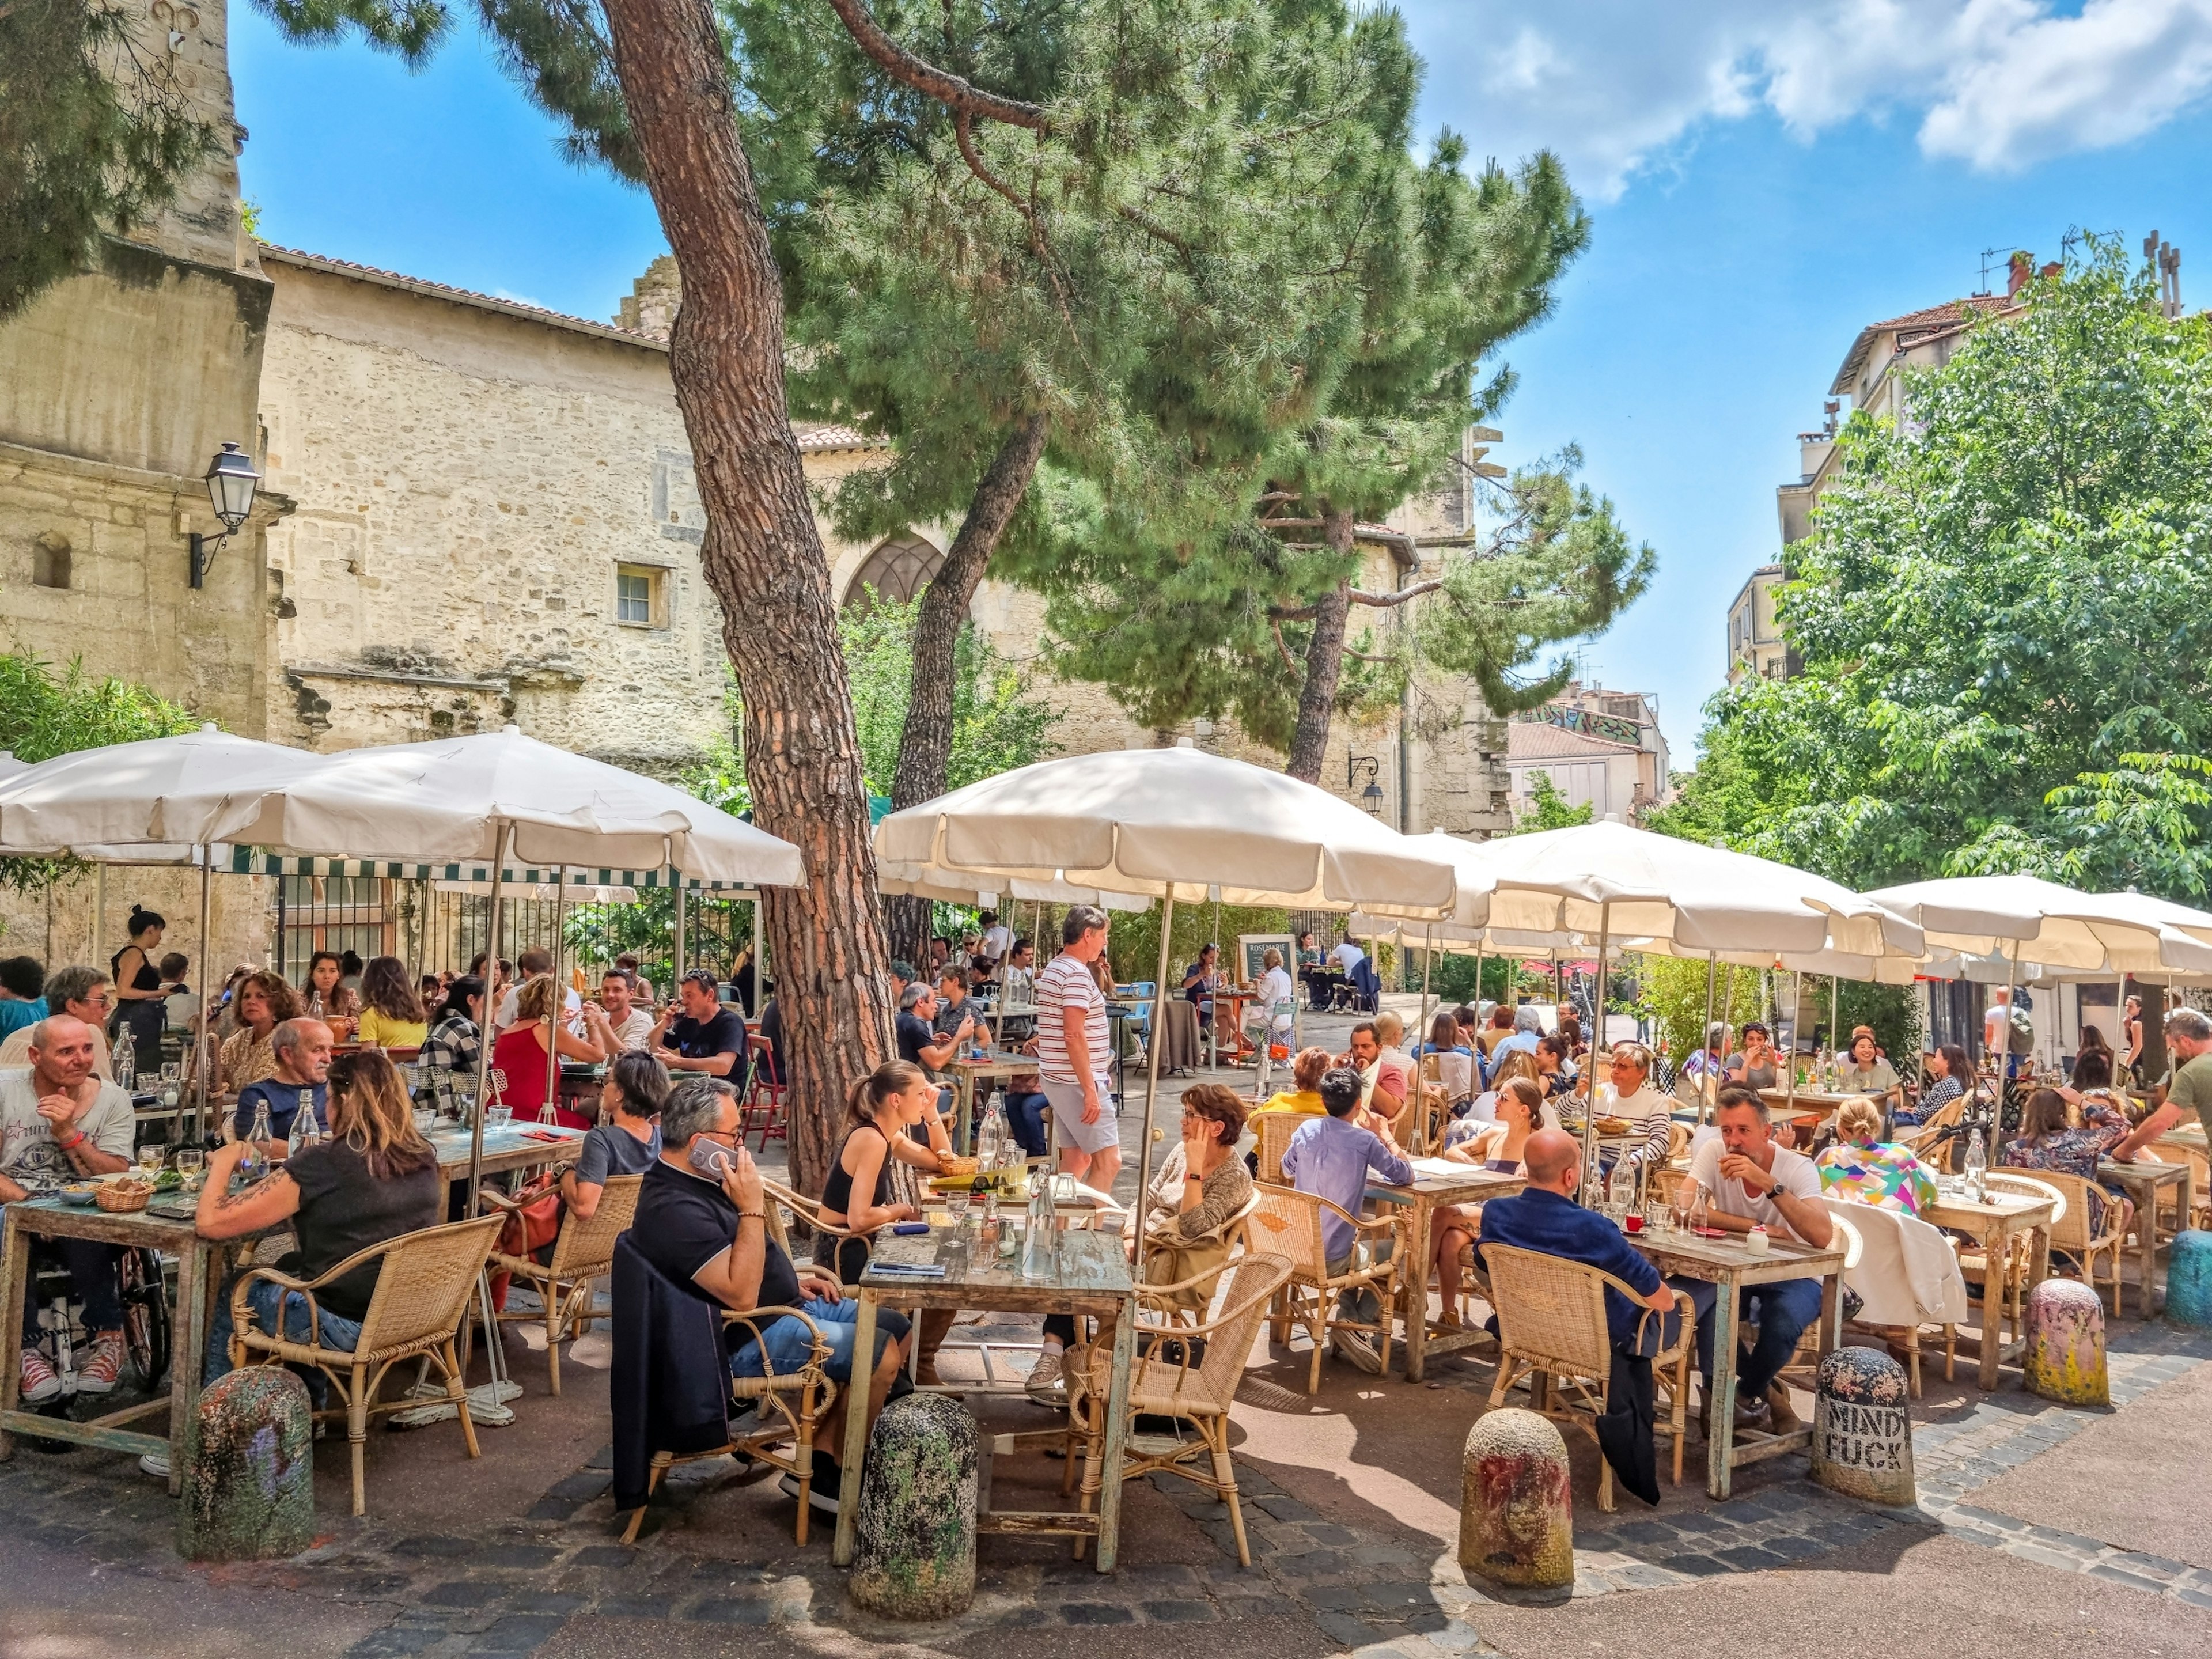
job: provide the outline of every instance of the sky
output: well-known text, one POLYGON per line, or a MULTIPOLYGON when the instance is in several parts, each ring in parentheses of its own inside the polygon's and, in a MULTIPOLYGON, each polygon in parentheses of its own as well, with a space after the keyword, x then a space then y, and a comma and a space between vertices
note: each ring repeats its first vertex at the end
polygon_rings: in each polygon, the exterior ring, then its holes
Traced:
MULTIPOLYGON (((2212 304, 2212 223, 2202 179, 2212 145, 2212 0, 1710 0, 1660 7, 1638 0, 1405 0, 1407 27, 1431 67, 1419 115, 1425 136, 1450 126, 1480 158, 1556 151, 1594 218, 1590 249, 1559 283, 1553 314, 1502 350, 1520 379, 1491 459, 1515 465, 1577 445, 1586 481, 1656 553, 1660 573, 1647 596, 1581 653, 1589 678, 1654 696, 1678 769, 1691 764, 1705 700, 1723 683, 1725 609, 1752 569, 1779 555, 1774 486, 1798 476, 1796 433, 1819 426, 1826 390, 1854 336, 1865 324, 1972 293, 2015 246, 2053 258, 2069 228, 2119 233, 2132 250, 2154 228, 2182 250, 2185 303, 2212 304)), ((295 48, 242 3, 230 16, 244 189, 270 241, 604 319, 665 241, 644 195, 564 161, 554 124, 528 106, 465 26, 420 73, 361 46, 295 48)))

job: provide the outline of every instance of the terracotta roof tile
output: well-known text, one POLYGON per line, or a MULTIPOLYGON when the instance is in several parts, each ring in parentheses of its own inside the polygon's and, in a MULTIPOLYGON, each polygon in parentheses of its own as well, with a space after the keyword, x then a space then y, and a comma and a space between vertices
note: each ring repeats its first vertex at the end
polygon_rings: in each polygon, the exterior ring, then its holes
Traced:
POLYGON ((1876 339, 1885 333, 1896 333, 1899 345, 1907 347, 1964 329, 1980 318, 1995 316, 2019 308, 2022 302, 2007 296, 1978 294, 1866 325, 1858 333, 1829 387, 1829 396, 1856 395, 1861 373, 1876 339))
POLYGON ((1515 720, 1508 724, 1508 760, 1583 759, 1640 752, 1634 744, 1589 736, 1542 721, 1515 720))

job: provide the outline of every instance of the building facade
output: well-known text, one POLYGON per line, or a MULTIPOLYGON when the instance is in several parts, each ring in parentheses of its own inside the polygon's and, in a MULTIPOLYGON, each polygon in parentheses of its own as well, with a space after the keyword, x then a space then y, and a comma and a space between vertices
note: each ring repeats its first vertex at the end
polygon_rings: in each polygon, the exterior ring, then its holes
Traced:
POLYGON ((1513 717, 1508 724, 1507 769, 1511 779, 1511 805, 1516 820, 1534 805, 1537 775, 1544 775, 1571 806, 1589 805, 1596 821, 1637 822, 1645 811, 1670 799, 1669 755, 1650 696, 1574 684, 1551 702, 1513 717))

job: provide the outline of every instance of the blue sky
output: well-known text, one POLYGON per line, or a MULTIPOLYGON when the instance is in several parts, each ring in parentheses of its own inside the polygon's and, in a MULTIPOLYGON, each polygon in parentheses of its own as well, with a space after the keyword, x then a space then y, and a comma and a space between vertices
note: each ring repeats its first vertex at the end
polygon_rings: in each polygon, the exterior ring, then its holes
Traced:
MULTIPOLYGON (((1584 659, 1605 684, 1656 693, 1678 767, 1689 764, 1703 702, 1723 679, 1724 608, 1749 570, 1777 555, 1773 486, 1796 473, 1796 432, 1817 425, 1826 385, 1860 325, 1972 291, 1984 248, 2024 246, 2048 258, 2069 226, 2124 233, 2132 248, 2154 228, 2184 251, 2183 297, 2194 308, 2212 301, 2212 224, 2202 179, 2212 144, 2212 0, 1705 0, 1688 9, 1627 0, 1410 0, 1408 26, 1432 65, 1423 121, 1460 130, 1477 155, 1558 149, 1595 220, 1590 251, 1561 284, 1555 315, 1507 349, 1522 386, 1501 419, 1509 464, 1578 442, 1589 481, 1660 555, 1657 585, 1584 659)), ((242 3, 230 12, 237 109, 252 135, 240 167, 269 240, 603 319, 664 242, 645 197, 561 160, 552 125, 525 103, 466 27, 422 73, 357 46, 309 50, 286 46, 258 12, 242 3)))

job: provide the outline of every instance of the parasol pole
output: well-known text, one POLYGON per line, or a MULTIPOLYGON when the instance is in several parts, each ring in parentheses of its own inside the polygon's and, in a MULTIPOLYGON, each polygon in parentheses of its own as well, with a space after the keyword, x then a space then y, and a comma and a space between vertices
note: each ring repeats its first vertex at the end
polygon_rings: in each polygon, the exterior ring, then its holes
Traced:
POLYGON ((194 1109, 192 1140, 196 1145, 205 1138, 212 1092, 212 1070, 215 1014, 208 990, 213 960, 210 935, 211 885, 211 846, 203 845, 198 848, 201 867, 199 921, 203 1011, 196 1048, 196 1069, 199 1081, 198 1097, 194 1109))
POLYGON ((1789 1053, 1786 1056, 1787 1072, 1785 1095, 1785 1115, 1794 1117, 1794 1105, 1797 1069, 1796 1044, 1802 1018, 1802 970, 1792 970, 1791 1038, 1789 1053))
POLYGON ((1705 1018, 1699 1034, 1700 1075, 1698 1090, 1698 1123, 1702 1127, 1706 1120, 1709 1104, 1717 1099, 1716 1064, 1712 1058, 1711 1047, 1717 981, 1717 951, 1709 951, 1707 986, 1705 1018))
POLYGON ((1164 1038, 1164 1013, 1170 956, 1170 942, 1175 899, 1171 883, 1164 895, 1160 939, 1150 1041, 1147 1045, 1147 1071, 1144 1128, 1140 1138, 1139 1176, 1133 1206, 1137 1218, 1134 1273, 1137 1283, 1143 1284, 1147 1231, 1144 1224, 1152 1163, 1153 1126, 1161 1046, 1164 1038))
MULTIPOLYGON (((1589 1092, 1583 1112, 1582 1169, 1586 1174, 1594 1158, 1599 1086, 1595 1073, 1596 1057, 1606 1041, 1605 1009, 1607 980, 1606 963, 1609 944, 1610 901, 1601 905, 1601 931, 1594 1000, 1594 1035, 1589 1052, 1589 1092)), ((1595 1207, 1598 1200, 1595 1190, 1585 1190, 1580 1194, 1585 1206, 1595 1207)))
POLYGON ((753 895, 752 913, 752 957, 755 975, 753 1014, 757 1020, 763 1012, 766 998, 762 889, 756 884, 753 895))
POLYGON ((492 1045, 490 1027, 495 1009, 494 994, 503 930, 501 890, 505 862, 511 854, 513 827, 504 820, 493 821, 495 850, 482 1022, 479 1025, 479 1056, 477 1068, 475 1108, 471 1114, 471 1144, 465 1214, 475 1217, 482 1175, 483 1128, 487 1105, 492 1045))
POLYGON ((558 1115, 558 1033, 565 1019, 566 989, 562 975, 567 866, 557 866, 553 960, 551 975, 555 993, 554 1011, 549 1018, 547 1030, 547 1071, 545 1106, 558 1115))
MULTIPOLYGON (((1990 1143, 1984 1150, 1990 1154, 1996 1152, 1996 1133, 2003 1121, 2003 1110, 2010 1071, 2010 1037, 2012 1011, 2017 994, 2017 940, 2014 951, 2007 955, 2008 968, 2006 1021, 1996 1064, 1995 1098, 1992 1107, 1990 1143)), ((2161 988, 2161 1008, 2165 1005, 2166 991, 2161 988)))

